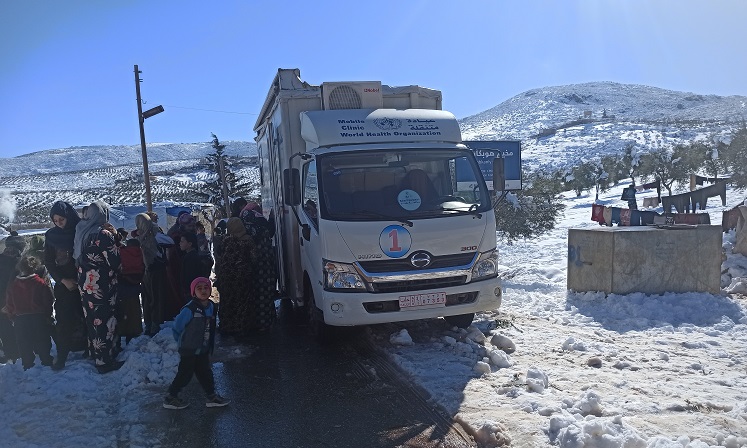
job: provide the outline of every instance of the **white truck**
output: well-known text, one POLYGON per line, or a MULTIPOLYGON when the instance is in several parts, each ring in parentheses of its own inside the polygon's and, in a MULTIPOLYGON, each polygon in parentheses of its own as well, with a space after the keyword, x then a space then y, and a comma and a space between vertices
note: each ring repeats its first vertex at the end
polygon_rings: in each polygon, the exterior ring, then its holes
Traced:
POLYGON ((301 80, 299 69, 280 69, 275 77, 255 125, 260 168, 262 205, 266 217, 274 219, 280 295, 309 310, 311 333, 324 334, 332 326, 349 326, 442 317, 453 325, 465 327, 472 322, 475 312, 498 309, 503 294, 497 272, 496 225, 490 195, 473 153, 462 142, 459 125, 452 114, 441 110, 441 91, 415 86, 392 87, 376 82, 334 82, 313 86, 301 80))

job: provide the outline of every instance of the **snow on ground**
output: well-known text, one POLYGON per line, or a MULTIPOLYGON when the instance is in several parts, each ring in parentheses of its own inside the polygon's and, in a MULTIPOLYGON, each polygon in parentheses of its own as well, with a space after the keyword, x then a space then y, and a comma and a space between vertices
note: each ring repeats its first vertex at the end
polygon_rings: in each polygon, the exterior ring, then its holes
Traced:
MULTIPOLYGON (((79 447, 86 446, 109 447, 149 447, 158 446, 165 433, 148 433, 147 424, 152 423, 153 415, 160 410, 163 397, 177 370, 179 354, 168 322, 154 338, 143 336, 133 339, 118 357, 126 362, 120 370, 103 375, 97 373, 92 361, 81 358, 81 353, 72 353, 64 370, 57 372, 37 364, 25 372, 20 362, 0 364, 0 407, 3 411, 3 423, 0 427, 0 446, 15 447, 79 447)), ((216 348, 216 357, 222 360, 245 356, 251 353, 251 347, 232 346, 216 348)), ((221 369, 221 361, 213 364, 214 371, 221 369)))
MULTIPOLYGON (((566 291, 567 228, 597 226, 590 221, 592 198, 568 196, 565 202, 568 207, 557 229, 544 237, 507 246, 500 244, 504 295, 501 310, 476 316, 475 325, 466 331, 448 327, 442 319, 373 326, 370 333, 378 345, 418 384, 432 395, 432 401, 446 409, 481 446, 547 447, 656 448, 747 447, 747 297, 737 294, 604 295, 597 293, 570 293, 566 291)), ((126 346, 119 358, 126 361, 121 370, 104 375, 97 374, 91 362, 73 354, 65 370, 57 373, 38 365, 25 372, 19 364, 0 364, 0 407, 3 411, 0 445, 17 447, 120 446, 144 447, 158 445, 159 434, 148 434, 147 423, 160 408, 162 395, 175 374, 179 356, 169 328, 164 328, 155 338, 139 337, 126 346)), ((743 288, 747 283, 747 257, 728 253, 721 287, 743 288)), ((220 359, 252 355, 250 347, 218 347, 220 355, 214 369, 221 369, 220 359)), ((720 201, 713 197, 709 209, 713 224, 720 224, 720 201)), ((745 198, 744 192, 728 191, 729 209, 745 198)), ((729 249, 734 239, 733 232, 724 236, 724 248, 729 249)), ((614 206, 619 189, 602 199, 614 206)))
MULTIPOLYGON (((747 447, 747 295, 690 293, 654 295, 634 294, 571 293, 566 290, 567 229, 599 226, 590 220, 593 197, 566 195, 567 208, 561 223, 549 236, 505 246, 500 244, 504 291, 503 304, 498 312, 478 315, 472 328, 458 331, 434 320, 374 327, 373 334, 397 364, 432 395, 432 400, 445 408, 484 446, 545 447, 610 447, 696 448, 712 446, 747 447), (390 333, 398 341, 413 341, 405 344, 385 343, 390 333)), ((722 276, 722 288, 747 285, 747 257, 730 253, 735 231, 723 236, 729 274, 722 276)), ((728 207, 722 207, 718 198, 711 199, 708 210, 713 224, 721 224, 721 212, 745 200, 744 192, 728 191, 728 207)), ((622 186, 600 200, 616 206, 622 186)))

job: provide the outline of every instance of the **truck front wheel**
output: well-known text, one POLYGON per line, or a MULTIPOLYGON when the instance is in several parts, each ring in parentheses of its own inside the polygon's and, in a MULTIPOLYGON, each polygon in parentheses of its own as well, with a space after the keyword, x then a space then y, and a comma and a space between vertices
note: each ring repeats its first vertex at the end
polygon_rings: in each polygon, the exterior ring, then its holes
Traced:
POLYGON ((444 316, 444 320, 451 325, 461 328, 466 328, 471 325, 474 318, 474 313, 469 313, 467 314, 456 315, 450 316, 444 316))
POLYGON ((313 290, 310 286, 305 289, 304 299, 308 315, 308 319, 309 333, 311 337, 321 343, 327 343, 331 341, 334 328, 325 323, 322 311, 316 306, 313 290))

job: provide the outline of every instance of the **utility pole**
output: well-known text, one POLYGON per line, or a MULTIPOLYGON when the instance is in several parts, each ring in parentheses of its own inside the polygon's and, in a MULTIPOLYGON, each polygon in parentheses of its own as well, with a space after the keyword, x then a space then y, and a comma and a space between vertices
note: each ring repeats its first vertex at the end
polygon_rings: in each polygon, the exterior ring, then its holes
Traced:
POLYGON ((143 116, 140 89, 140 81, 139 74, 141 73, 138 69, 138 65, 134 65, 135 80, 137 101, 137 105, 139 125, 141 148, 142 157, 145 188, 147 211, 152 212, 152 202, 150 180, 147 157, 144 127, 144 122, 145 118, 143 116))
POLYGON ((224 160, 224 156, 218 156, 219 169, 219 173, 221 180, 223 200, 224 202, 224 210, 226 218, 231 216, 230 209, 230 205, 228 199, 228 191, 226 183, 225 174, 224 160))
POLYGON ((138 69, 138 65, 134 65, 137 102, 139 124, 141 147, 143 165, 145 189, 146 197, 147 209, 150 213, 152 210, 152 204, 150 180, 147 157, 144 129, 144 121, 148 118, 164 111, 162 104, 143 112, 142 109, 142 103, 140 91, 140 81, 139 74, 141 73, 138 69))

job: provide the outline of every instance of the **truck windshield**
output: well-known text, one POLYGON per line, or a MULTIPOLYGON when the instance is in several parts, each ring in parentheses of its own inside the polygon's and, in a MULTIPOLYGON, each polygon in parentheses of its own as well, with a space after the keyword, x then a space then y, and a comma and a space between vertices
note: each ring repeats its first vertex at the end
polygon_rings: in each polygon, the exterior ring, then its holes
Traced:
POLYGON ((319 198, 322 218, 341 221, 372 220, 409 220, 485 212, 491 209, 490 196, 473 155, 466 149, 403 149, 394 151, 388 150, 355 151, 326 154, 317 157, 319 184, 319 198))

